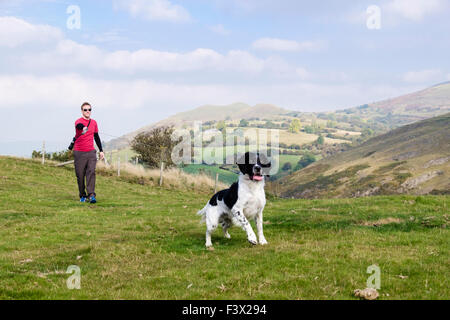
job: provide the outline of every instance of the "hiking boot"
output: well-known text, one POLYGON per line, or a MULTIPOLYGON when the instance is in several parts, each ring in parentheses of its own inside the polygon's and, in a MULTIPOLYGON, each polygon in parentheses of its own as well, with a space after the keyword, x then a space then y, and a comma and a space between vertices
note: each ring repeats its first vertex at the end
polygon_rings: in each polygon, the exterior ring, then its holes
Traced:
POLYGON ((93 196, 90 196, 89 201, 92 205, 93 204, 97 202, 95 196, 91 195, 93 196))
POLYGON ((81 202, 85 203, 87 200, 88 199, 84 196, 80 198, 80 202, 81 202))

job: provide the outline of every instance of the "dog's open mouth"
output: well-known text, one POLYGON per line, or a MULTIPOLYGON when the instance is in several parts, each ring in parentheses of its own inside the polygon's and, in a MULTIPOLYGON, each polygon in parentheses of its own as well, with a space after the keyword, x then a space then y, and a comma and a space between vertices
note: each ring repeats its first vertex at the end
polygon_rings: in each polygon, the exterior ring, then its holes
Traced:
POLYGON ((259 175, 254 175, 252 179, 252 180, 261 181, 263 178, 263 176, 259 175))

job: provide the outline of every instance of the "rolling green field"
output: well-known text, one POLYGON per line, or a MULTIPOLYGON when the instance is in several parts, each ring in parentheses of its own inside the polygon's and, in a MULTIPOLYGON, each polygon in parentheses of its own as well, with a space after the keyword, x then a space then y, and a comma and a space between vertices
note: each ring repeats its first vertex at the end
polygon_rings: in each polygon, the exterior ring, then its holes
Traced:
MULTIPOLYGON (((217 172, 219 174, 218 179, 222 182, 230 185, 238 180, 238 176, 236 173, 226 170, 222 169, 217 165, 194 164, 190 164, 180 168, 186 172, 192 174, 197 174, 203 172, 209 175, 214 179, 217 172)), ((278 156, 279 162, 278 169, 279 167, 278 174, 271 176, 277 178, 284 176, 292 171, 284 172, 281 169, 285 163, 289 162, 294 169, 301 157, 297 155, 287 155, 281 154, 278 156)), ((235 171, 239 170, 236 167, 234 170, 235 171)))
POLYGON ((196 164, 191 164, 180 168, 184 171, 191 174, 197 174, 203 172, 208 175, 213 179, 215 179, 216 173, 219 173, 218 180, 230 185, 238 180, 238 175, 233 172, 221 169, 217 166, 210 165, 196 164))
POLYGON ((204 228, 195 213, 207 202, 210 194, 177 191, 126 182, 119 178, 97 175, 97 205, 78 203, 74 169, 43 166, 38 162, 0 157, 0 299, 354 299, 353 290, 366 288, 367 267, 376 263, 381 269, 380 299, 450 299, 448 276, 450 269, 448 218, 450 196, 385 196, 353 199, 291 200, 269 198, 265 211, 265 235, 270 244, 252 247, 247 241, 243 231, 234 226, 230 231, 231 239, 224 239, 219 229, 213 236, 214 252, 204 249, 204 228), (81 268, 81 290, 69 290, 65 282, 70 275, 65 273, 70 264, 81 268))

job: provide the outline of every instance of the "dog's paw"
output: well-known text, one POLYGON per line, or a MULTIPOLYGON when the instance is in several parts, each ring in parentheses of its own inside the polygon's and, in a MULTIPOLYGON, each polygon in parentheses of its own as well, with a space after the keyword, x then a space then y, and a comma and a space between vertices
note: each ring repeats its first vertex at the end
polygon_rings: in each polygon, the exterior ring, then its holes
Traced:
POLYGON ((229 233, 227 231, 224 235, 225 238, 230 239, 231 237, 229 233))
POLYGON ((267 240, 263 238, 264 239, 260 239, 259 242, 260 245, 267 245, 268 244, 267 240))
POLYGON ((258 241, 257 243, 256 235, 255 237, 248 237, 248 241, 253 245, 257 245, 258 241))

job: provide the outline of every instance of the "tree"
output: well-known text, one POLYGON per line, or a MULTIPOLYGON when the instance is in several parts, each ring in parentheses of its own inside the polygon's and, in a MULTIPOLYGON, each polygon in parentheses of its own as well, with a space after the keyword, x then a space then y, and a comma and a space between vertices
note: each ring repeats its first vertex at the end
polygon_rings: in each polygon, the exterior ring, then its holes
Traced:
POLYGON ((247 120, 243 119, 241 119, 239 125, 239 127, 246 127, 250 124, 249 123, 247 120))
POLYGON ((174 165, 171 158, 172 148, 181 141, 180 140, 172 141, 172 134, 174 131, 174 127, 159 127, 147 132, 142 132, 135 137, 131 143, 131 148, 138 154, 140 159, 146 164, 151 167, 159 167, 162 160, 165 164, 167 168, 174 165))
POLYGON ((264 126, 264 127, 269 129, 274 128, 278 127, 277 126, 276 124, 269 120, 267 120, 264 126))
POLYGON ((317 140, 316 139, 316 144, 319 145, 323 145, 324 143, 324 137, 321 135, 320 134, 317 140))
POLYGON ((293 119, 290 124, 288 131, 292 133, 299 133, 301 129, 301 123, 299 119, 293 119))
POLYGON ((368 128, 366 128, 362 131, 361 136, 364 138, 371 137, 373 134, 374 133, 372 129, 368 128))
POLYGON ((65 151, 56 152, 52 153, 52 160, 63 162, 69 161, 74 159, 73 152, 72 150, 63 150, 65 151))
POLYGON ((330 120, 328 120, 326 126, 328 128, 335 128, 336 126, 336 121, 330 120))
MULTIPOLYGON (((41 159, 42 157, 42 152, 40 151, 33 150, 32 154, 32 158, 34 158, 41 159)), ((45 153, 45 159, 46 159, 50 160, 51 158, 51 154, 47 153, 45 153)))
POLYGON ((224 130, 226 127, 225 121, 219 121, 216 126, 216 128, 220 131, 224 130))
POLYGON ((306 167, 312 163, 316 161, 316 159, 314 155, 308 152, 307 154, 306 152, 298 162, 296 168, 296 170, 298 170, 306 167))
POLYGON ((308 125, 304 127, 304 131, 309 134, 315 133, 314 132, 314 128, 312 126, 308 125))
POLYGON ((285 171, 291 170, 292 166, 290 162, 287 162, 283 165, 282 170, 285 171))

